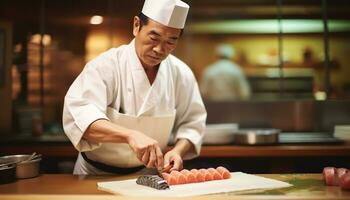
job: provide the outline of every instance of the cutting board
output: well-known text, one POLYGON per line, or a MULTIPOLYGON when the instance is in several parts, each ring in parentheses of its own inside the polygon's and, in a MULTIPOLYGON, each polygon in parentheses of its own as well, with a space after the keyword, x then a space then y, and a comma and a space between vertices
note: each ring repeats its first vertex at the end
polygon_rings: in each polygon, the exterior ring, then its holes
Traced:
POLYGON ((291 184, 284 182, 276 180, 253 175, 240 172, 233 172, 230 179, 211 181, 204 182, 170 186, 170 189, 166 190, 159 190, 145 186, 140 185, 136 184, 136 179, 130 179, 121 181, 101 182, 97 182, 98 189, 113 193, 118 194, 129 196, 147 196, 162 197, 160 196, 177 197, 192 196, 218 193, 239 191, 259 189, 273 189, 293 186, 291 184))

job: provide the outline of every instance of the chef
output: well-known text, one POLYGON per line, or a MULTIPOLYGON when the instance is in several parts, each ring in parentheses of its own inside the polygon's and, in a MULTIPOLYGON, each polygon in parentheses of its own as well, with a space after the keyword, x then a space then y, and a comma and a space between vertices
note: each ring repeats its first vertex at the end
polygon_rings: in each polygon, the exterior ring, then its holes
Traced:
POLYGON ((189 8, 187 4, 179 0, 145 0, 141 13, 133 18, 133 32, 134 38, 129 44, 108 50, 86 64, 83 70, 70 87, 65 97, 63 113, 63 126, 66 134, 79 153, 74 169, 74 174, 126 174, 136 172, 146 168, 156 168, 161 171, 165 166, 171 166, 170 171, 183 169, 183 159, 191 159, 199 154, 201 146, 206 117, 206 111, 201 98, 196 80, 190 68, 182 61, 170 54, 175 48, 183 30, 189 8), (170 150, 166 151, 167 144, 172 135, 175 144, 170 150))
POLYGON ((207 67, 204 72, 201 83, 201 90, 203 98, 213 101, 221 101, 244 100, 249 99, 251 92, 250 86, 246 77, 240 66, 232 61, 234 54, 234 49, 231 45, 227 44, 219 44, 216 49, 216 53, 218 60, 207 67))

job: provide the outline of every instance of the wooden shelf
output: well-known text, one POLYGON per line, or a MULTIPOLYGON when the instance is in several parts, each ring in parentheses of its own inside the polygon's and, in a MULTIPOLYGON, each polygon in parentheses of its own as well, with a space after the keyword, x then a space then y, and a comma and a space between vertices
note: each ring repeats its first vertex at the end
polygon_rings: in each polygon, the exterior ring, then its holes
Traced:
MULTIPOLYGON (((215 157, 303 157, 316 156, 321 157, 338 156, 350 156, 350 146, 349 142, 344 144, 332 145, 287 145, 265 146, 236 146, 232 145, 222 146, 202 146, 200 157, 214 158, 215 157)), ((19 154, 36 152, 41 154, 45 156, 62 157, 75 157, 78 153, 72 145, 67 143, 66 145, 56 145, 52 144, 40 145, 12 145, 6 146, 2 145, 0 148, 0 152, 6 154, 19 154)))
POLYGON ((323 157, 330 156, 350 156, 350 144, 341 144, 337 145, 288 145, 266 146, 203 146, 201 152, 201 157, 294 157, 317 156, 323 157))

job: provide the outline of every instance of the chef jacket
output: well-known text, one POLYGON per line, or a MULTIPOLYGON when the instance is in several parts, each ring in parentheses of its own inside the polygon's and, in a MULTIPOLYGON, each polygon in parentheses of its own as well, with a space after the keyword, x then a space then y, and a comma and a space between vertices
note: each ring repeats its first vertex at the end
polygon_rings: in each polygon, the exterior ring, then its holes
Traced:
MULTIPOLYGON (((110 115, 107 113, 113 112, 119 116, 128 115, 136 120, 144 118, 152 119, 152 116, 170 116, 174 113, 174 123, 169 123, 173 128, 169 130, 174 134, 175 141, 182 138, 187 139, 194 145, 194 150, 186 154, 184 159, 189 159, 194 157, 199 154, 201 146, 203 134, 205 128, 206 112, 203 102, 201 98, 196 80, 192 72, 188 66, 180 60, 171 54, 161 62, 155 79, 152 85, 150 83, 136 52, 134 39, 129 44, 108 50, 86 64, 83 70, 70 87, 65 97, 63 113, 63 126, 66 134, 76 149, 81 152, 91 153, 89 157, 95 160, 119 167, 132 167, 143 164, 139 161, 137 162, 123 162, 129 155, 122 152, 118 152, 118 145, 129 146, 125 144, 117 143, 110 144, 88 141, 82 137, 84 133, 91 123, 99 119, 105 119, 110 120, 110 115), (112 156, 118 154, 117 158, 112 156)), ((166 144, 159 144, 163 150, 166 144)), ((155 119, 154 123, 159 123, 155 119)))
POLYGON ((201 83, 201 91, 204 98, 212 100, 241 100, 249 98, 251 92, 249 84, 243 72, 238 65, 227 59, 221 59, 216 62, 208 66, 206 70, 204 71, 203 76, 201 83))

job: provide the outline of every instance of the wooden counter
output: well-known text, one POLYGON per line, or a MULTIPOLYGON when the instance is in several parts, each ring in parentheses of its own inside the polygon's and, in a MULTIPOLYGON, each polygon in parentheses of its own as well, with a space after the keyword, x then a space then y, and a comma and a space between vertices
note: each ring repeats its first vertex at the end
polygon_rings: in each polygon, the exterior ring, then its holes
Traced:
MULTIPOLYGON (((112 195, 108 193, 98 190, 96 183, 100 181, 105 181, 120 180, 130 178, 135 178, 135 176, 123 176, 119 177, 113 176, 75 176, 68 174, 45 174, 35 178, 19 180, 13 183, 0 185, 0 200, 8 200, 21 199, 26 200, 35 200, 48 199, 52 200, 61 199, 118 199, 140 199, 136 198, 116 195, 112 195)), ((173 198, 176 199, 187 199, 196 200, 215 199, 219 200, 224 199, 293 199, 350 199, 350 191, 343 191, 338 187, 330 187, 324 186, 321 174, 279 174, 265 174, 260 176, 262 176, 288 182, 294 185, 293 187, 266 191, 253 191, 241 193, 225 193, 214 195, 208 195, 185 198, 173 198)), ((161 198, 141 198, 144 199, 163 199, 161 198)))

